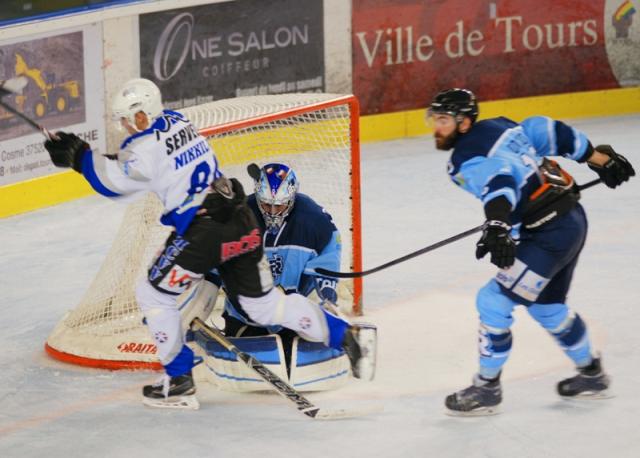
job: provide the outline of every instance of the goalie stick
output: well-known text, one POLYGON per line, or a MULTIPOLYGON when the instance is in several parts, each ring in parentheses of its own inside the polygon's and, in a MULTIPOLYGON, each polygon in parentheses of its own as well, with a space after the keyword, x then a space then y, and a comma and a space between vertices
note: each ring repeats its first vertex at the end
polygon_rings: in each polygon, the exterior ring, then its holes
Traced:
MULTIPOLYGON (((366 276, 380 271, 418 256, 459 240, 482 230, 485 224, 470 229, 416 251, 403 256, 371 269, 358 272, 337 272, 322 268, 315 268, 315 272, 321 275, 337 278, 356 278, 366 276)), ((579 192, 600 183, 601 179, 598 178, 577 187, 579 192)))
POLYGON ((12 94, 21 94, 28 81, 25 77, 16 77, 0 82, 0 105, 6 110, 24 121, 32 127, 40 132, 49 140, 58 138, 50 132, 44 127, 2 100, 4 96, 12 94))
POLYGON ((260 177, 261 173, 260 168, 257 164, 253 163, 250 163, 247 167, 247 171, 250 177, 256 182, 260 180, 260 177))
POLYGON ((241 351, 231 342, 226 337, 219 329, 207 325, 200 318, 196 318, 192 323, 191 328, 195 331, 200 331, 210 338, 216 341, 226 349, 234 353, 238 359, 244 363, 280 394, 295 405, 298 411, 310 418, 321 420, 330 420, 362 416, 380 411, 382 409, 377 406, 372 406, 367 408, 353 409, 338 409, 334 410, 322 409, 316 406, 285 381, 279 377, 254 357, 247 353, 241 351))

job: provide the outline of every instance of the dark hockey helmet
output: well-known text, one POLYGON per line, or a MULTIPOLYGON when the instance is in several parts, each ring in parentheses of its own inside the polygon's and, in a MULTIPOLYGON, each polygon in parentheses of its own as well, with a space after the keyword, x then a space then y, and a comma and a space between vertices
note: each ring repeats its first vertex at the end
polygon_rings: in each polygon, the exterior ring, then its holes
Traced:
POLYGON ((454 116, 459 123, 463 119, 459 116, 468 116, 474 123, 477 118, 479 111, 476 98, 472 91, 467 89, 455 88, 442 91, 436 95, 430 105, 428 112, 429 115, 436 114, 448 114, 454 116))

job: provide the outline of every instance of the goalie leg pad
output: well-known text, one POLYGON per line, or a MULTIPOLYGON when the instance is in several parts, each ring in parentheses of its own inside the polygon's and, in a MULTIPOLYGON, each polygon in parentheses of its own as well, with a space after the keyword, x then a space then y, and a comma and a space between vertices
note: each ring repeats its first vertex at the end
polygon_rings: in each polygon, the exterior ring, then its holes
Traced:
POLYGON ((350 358, 354 377, 367 381, 373 380, 375 373, 377 361, 377 326, 365 323, 353 323, 349 329, 345 337, 344 347, 345 351, 350 358), (352 358, 349 346, 355 344, 357 344, 359 356, 357 359, 352 358))
POLYGON ((178 308, 181 313, 183 330, 185 333, 190 329, 190 325, 196 317, 204 321, 208 319, 215 305, 219 290, 218 286, 206 280, 202 280, 196 285, 185 293, 179 302, 178 308))
MULTIPOLYGON (((229 350, 202 332, 196 330, 194 334, 196 343, 205 351, 204 365, 206 369, 205 377, 220 389, 226 391, 238 392, 259 391, 269 390, 269 386, 262 378, 258 376, 243 362, 238 360, 233 352, 229 350)), ((282 343, 279 335, 265 335, 267 336, 243 337, 230 337, 229 340, 241 351, 251 355, 257 359, 270 370, 284 380, 288 380, 287 371, 282 343)))
POLYGON ((349 359, 343 351, 330 348, 321 343, 306 341, 296 336, 293 343, 292 350, 290 384, 300 391, 322 391, 335 389, 347 383, 349 379, 350 367, 349 359))
MULTIPOLYGON (((228 338, 238 349, 253 356, 284 380, 301 391, 323 391, 337 388, 348 382, 350 364, 344 352, 329 348, 320 343, 305 341, 296 336, 292 346, 290 377, 287 372, 283 344, 279 335, 268 335, 263 336, 228 338)), ((233 353, 200 332, 195 332, 195 341, 205 352, 205 377, 221 390, 236 392, 263 391, 269 389, 264 381, 249 369, 243 361, 238 361, 233 353)))

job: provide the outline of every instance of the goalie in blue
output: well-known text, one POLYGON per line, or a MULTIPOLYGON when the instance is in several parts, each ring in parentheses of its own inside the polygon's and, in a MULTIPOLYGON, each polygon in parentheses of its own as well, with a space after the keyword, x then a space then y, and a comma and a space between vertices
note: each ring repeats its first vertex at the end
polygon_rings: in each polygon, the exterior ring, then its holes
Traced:
MULTIPOLYGON (((271 163, 261 167, 259 179, 255 182, 255 193, 247 197, 248 204, 255 214, 263 236, 264 248, 274 280, 274 285, 280 287, 286 294, 297 293, 308 296, 315 291, 321 301, 327 301, 331 304, 337 304, 337 279, 319 276, 313 269, 319 267, 336 271, 340 269, 341 249, 340 235, 329 214, 310 197, 299 192, 299 181, 293 169, 282 163, 271 163)), ((247 320, 228 300, 225 305, 226 334, 231 336, 248 335, 257 335, 280 332, 282 327, 254 328, 255 324, 247 320)))
MULTIPOLYGON (((256 166, 252 174, 256 191, 247 198, 248 207, 254 212, 262 237, 264 250, 275 285, 287 295, 297 294, 308 296, 315 292, 319 299, 309 299, 334 311, 338 296, 336 279, 320 276, 313 270, 318 267, 339 271, 341 256, 341 244, 339 232, 328 213, 310 197, 298 192, 299 182, 294 170, 282 163, 268 163, 260 169, 256 166)), ((322 390, 334 388, 346 382, 349 372, 349 364, 344 352, 321 344, 301 339, 289 329, 278 325, 264 326, 251 319, 233 298, 226 297, 224 305, 225 335, 233 340, 238 347, 245 348, 264 363, 271 364, 274 371, 282 370, 288 373, 290 383, 303 390, 322 390)), ((216 384, 222 388, 237 391, 247 391, 265 389, 254 379, 250 379, 241 366, 227 363, 231 356, 215 349, 208 352, 207 364, 216 384)), ((372 340, 362 338, 368 342, 368 353, 375 354, 375 328, 361 324, 372 340)), ((355 377, 373 378, 373 364, 354 373, 355 377)), ((202 288, 212 284, 224 287, 215 272, 211 272, 202 288)))
POLYGON ((456 184, 482 201, 486 220, 476 251, 477 260, 490 253, 491 262, 501 270, 478 292, 476 303, 479 314, 479 368, 471 386, 448 396, 444 403, 451 414, 472 415, 496 413, 502 398, 500 376, 512 345, 511 326, 513 322, 512 311, 517 304, 526 306, 529 314, 551 334, 577 368, 577 375, 559 382, 556 389, 562 397, 605 397, 610 381, 602 367, 600 357, 592 350, 585 323, 579 314, 567 307, 566 299, 575 267, 586 238, 587 219, 583 208, 578 202, 580 195, 573 178, 550 157, 560 156, 588 165, 608 187, 615 188, 636 174, 631 164, 609 145, 592 146, 584 134, 560 121, 541 116, 529 117, 519 124, 504 117, 476 121, 479 111, 475 95, 467 89, 451 89, 439 93, 430 104, 428 118, 433 122, 436 147, 442 150, 453 150, 448 166, 449 175, 456 184))

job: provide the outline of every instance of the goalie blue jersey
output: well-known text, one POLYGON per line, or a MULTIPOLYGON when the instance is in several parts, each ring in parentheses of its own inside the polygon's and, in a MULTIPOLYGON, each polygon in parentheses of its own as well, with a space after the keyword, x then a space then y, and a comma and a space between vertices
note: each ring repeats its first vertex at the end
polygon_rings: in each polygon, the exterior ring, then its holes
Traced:
POLYGON ((248 204, 255 214, 263 234, 265 253, 269 261, 275 285, 280 286, 287 293, 296 292, 307 296, 316 286, 317 281, 330 282, 335 290, 336 280, 332 279, 319 278, 313 269, 319 267, 335 271, 340 271, 341 247, 340 235, 329 214, 311 198, 301 193, 297 193, 294 207, 277 233, 267 233, 264 221, 257 204, 255 194, 248 197, 248 204))
POLYGON ((538 168, 544 156, 562 156, 582 163, 589 143, 585 135, 577 130, 563 123, 544 116, 536 116, 525 119, 520 125, 504 117, 489 119, 477 122, 471 131, 459 138, 456 143, 448 165, 449 175, 455 183, 474 195, 484 203, 503 195, 512 205, 512 223, 516 224, 521 221, 523 208, 529 197, 541 185, 538 168))
MULTIPOLYGON (((279 286, 287 293, 297 293, 307 296, 316 288, 321 289, 329 288, 336 292, 338 280, 319 276, 312 270, 317 267, 340 271, 341 247, 340 235, 329 214, 311 198, 301 193, 297 193, 294 207, 276 234, 268 233, 263 217, 258 208, 255 194, 250 195, 246 201, 255 214, 263 236, 265 254, 270 264, 275 286, 279 286)), ((232 317, 252 326, 260 326, 251 322, 227 299, 225 303, 225 311, 232 317)), ((266 326, 270 333, 275 333, 281 330, 282 326, 266 326)))

